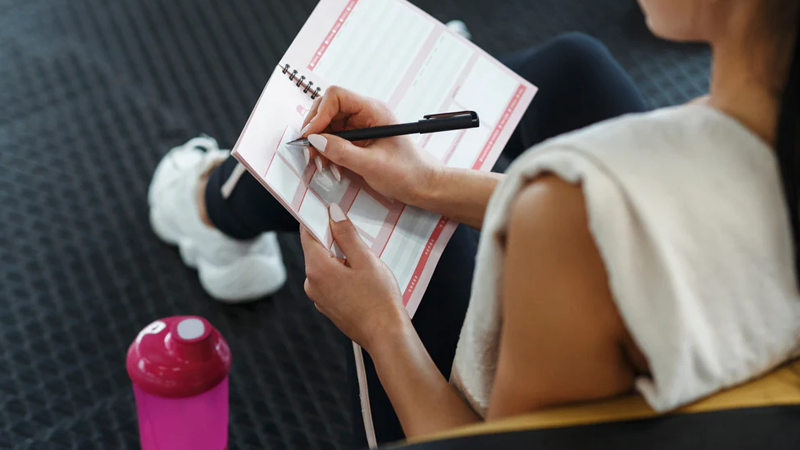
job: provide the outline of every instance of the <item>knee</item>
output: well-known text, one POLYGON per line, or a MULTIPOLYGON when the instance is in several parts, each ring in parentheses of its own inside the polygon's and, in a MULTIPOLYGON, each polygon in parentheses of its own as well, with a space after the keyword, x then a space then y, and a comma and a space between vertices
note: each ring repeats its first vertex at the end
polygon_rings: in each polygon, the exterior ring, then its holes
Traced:
POLYGON ((584 33, 578 32, 570 32, 558 36, 547 43, 542 49, 549 52, 560 61, 562 66, 575 69, 586 68, 613 61, 611 54, 605 45, 597 39, 584 33))

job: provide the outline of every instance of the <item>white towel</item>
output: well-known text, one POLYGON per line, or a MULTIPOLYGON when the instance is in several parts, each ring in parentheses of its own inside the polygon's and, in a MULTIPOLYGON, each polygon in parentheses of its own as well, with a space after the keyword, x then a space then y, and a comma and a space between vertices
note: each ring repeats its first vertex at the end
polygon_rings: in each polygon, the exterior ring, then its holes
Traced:
POLYGON ((759 375, 797 354, 800 337, 800 302, 795 277, 791 237, 777 164, 771 149, 741 124, 707 106, 684 106, 615 119, 541 144, 517 159, 492 197, 484 221, 469 309, 459 342, 451 380, 480 415, 486 413, 497 362, 502 312, 500 291, 504 256, 495 236, 506 227, 513 200, 530 179, 545 171, 582 186, 592 233, 606 267, 613 296, 628 329, 647 358, 653 377, 636 379, 636 387, 655 410, 664 412, 759 375))

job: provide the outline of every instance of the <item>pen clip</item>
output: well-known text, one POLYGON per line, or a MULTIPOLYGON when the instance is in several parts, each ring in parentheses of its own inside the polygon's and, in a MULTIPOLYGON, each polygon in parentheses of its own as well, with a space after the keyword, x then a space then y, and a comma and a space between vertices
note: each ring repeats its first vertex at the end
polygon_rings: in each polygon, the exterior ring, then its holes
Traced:
POLYGON ((449 118, 461 116, 471 116, 472 120, 478 120, 478 114, 474 111, 460 111, 456 112, 452 112, 426 115, 423 118, 427 120, 449 118))

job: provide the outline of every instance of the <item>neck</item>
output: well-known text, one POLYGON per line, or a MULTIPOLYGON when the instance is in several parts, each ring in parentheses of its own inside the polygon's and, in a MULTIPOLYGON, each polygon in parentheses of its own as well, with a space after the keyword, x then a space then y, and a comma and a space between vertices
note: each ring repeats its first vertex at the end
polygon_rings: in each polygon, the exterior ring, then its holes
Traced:
POLYGON ((768 75, 762 66, 753 65, 751 58, 743 58, 747 53, 722 45, 714 46, 710 88, 709 105, 723 112, 737 120, 771 146, 775 146, 777 121, 779 116, 781 98, 781 89, 775 87, 769 78, 779 78, 772 75, 768 75))
POLYGON ((775 146, 777 125, 779 118, 783 91, 788 75, 788 69, 794 49, 795 32, 777 33, 780 37, 772 36, 762 28, 752 26, 745 18, 754 15, 751 10, 750 14, 741 14, 733 19, 727 33, 723 32, 711 42, 713 52, 709 104, 736 119, 771 146, 775 146), (745 33, 741 30, 752 30, 745 33))

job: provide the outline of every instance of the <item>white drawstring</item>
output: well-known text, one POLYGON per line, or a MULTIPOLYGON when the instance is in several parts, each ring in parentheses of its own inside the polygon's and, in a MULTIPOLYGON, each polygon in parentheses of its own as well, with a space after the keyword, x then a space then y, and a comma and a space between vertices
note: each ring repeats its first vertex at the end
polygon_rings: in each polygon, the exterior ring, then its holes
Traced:
POLYGON ((364 424, 367 441, 370 449, 377 448, 377 444, 372 417, 364 362, 362 348, 353 341, 353 347, 356 365, 362 413, 362 417, 364 424))
POLYGON ((223 199, 228 199, 242 175, 246 172, 246 167, 241 164, 242 163, 237 163, 236 167, 233 170, 229 177, 222 186, 220 190, 222 195, 223 199))

